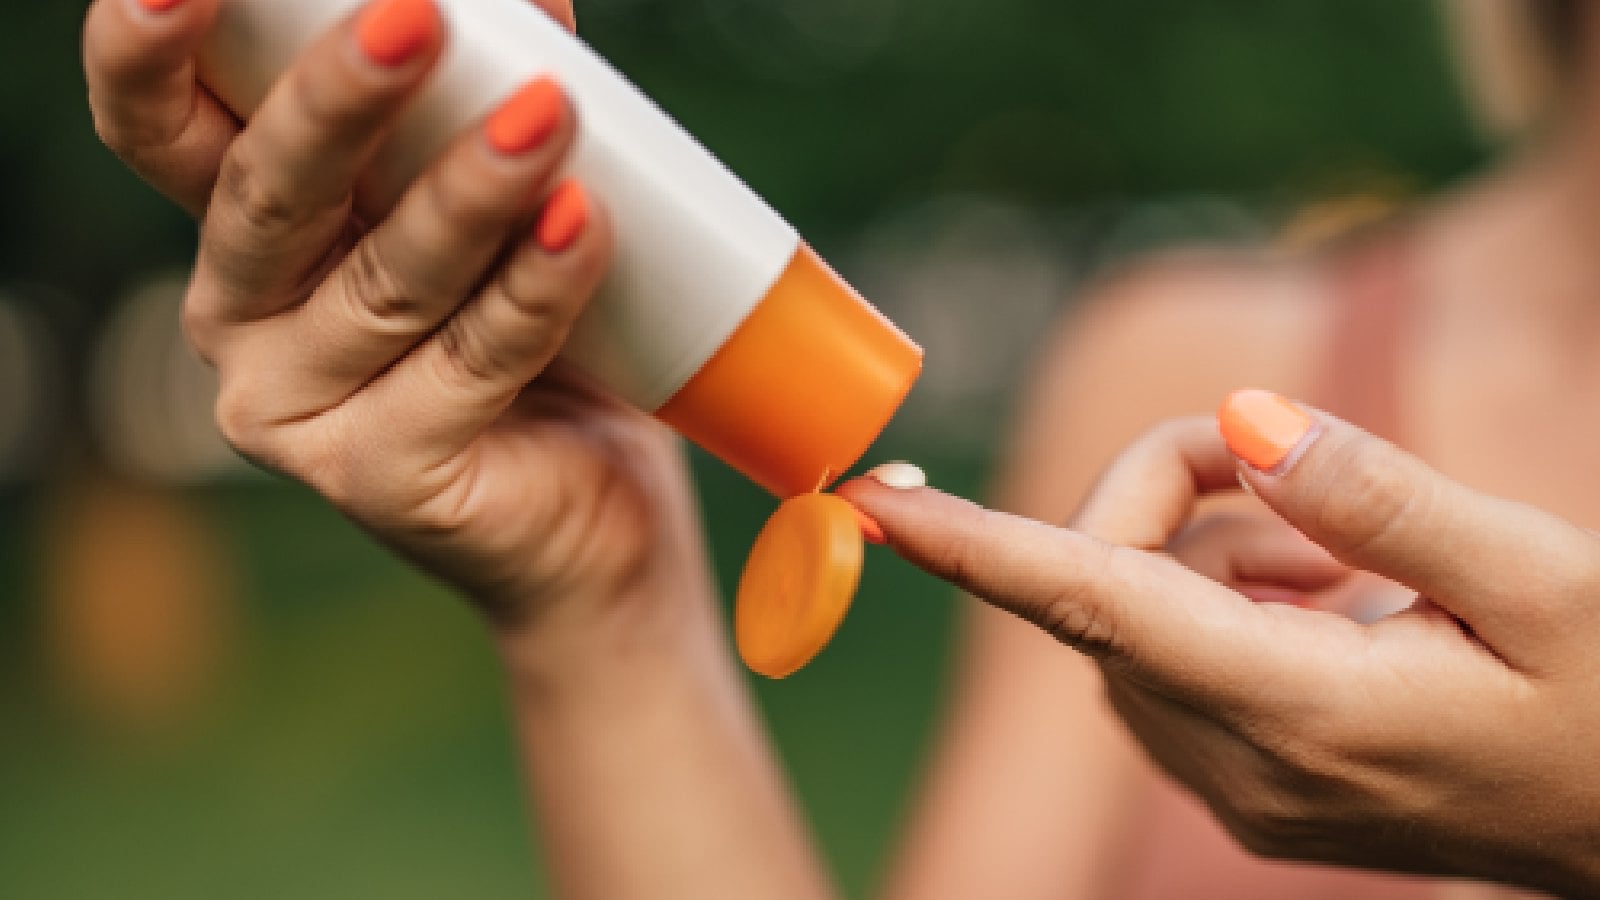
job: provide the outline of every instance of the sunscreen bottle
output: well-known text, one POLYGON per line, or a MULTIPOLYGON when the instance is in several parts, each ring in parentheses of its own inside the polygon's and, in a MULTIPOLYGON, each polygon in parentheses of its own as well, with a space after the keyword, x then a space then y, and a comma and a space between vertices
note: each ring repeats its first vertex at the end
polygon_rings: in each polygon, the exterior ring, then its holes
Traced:
MULTIPOLYGON (((833 272, 779 215, 605 61, 527 0, 436 0, 447 34, 443 58, 375 160, 371 186, 386 209, 453 137, 479 120, 526 81, 548 73, 562 85, 577 110, 578 134, 568 170, 607 205, 616 235, 614 261, 601 288, 573 330, 562 355, 615 394, 657 417, 781 499, 820 490, 857 462, 897 409, 920 371, 922 351, 833 272)), ((199 56, 200 79, 236 114, 247 119, 274 82, 318 35, 362 5, 362 0, 222 0, 217 21, 199 56)))

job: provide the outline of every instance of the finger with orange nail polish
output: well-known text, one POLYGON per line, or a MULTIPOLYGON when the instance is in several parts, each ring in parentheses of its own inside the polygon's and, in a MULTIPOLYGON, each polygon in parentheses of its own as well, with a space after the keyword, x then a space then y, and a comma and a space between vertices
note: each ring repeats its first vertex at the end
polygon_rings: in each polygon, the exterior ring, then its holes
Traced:
POLYGON ((544 144, 559 128, 565 114, 566 100, 561 87, 550 77, 542 76, 527 83, 501 104, 485 123, 485 136, 492 147, 502 155, 515 156, 531 152, 544 144))
POLYGON ((393 68, 409 62, 438 41, 443 31, 442 18, 433 0, 376 0, 362 11, 356 24, 356 39, 363 53, 374 62, 382 66, 393 68))
POLYGON ((1280 474, 1291 466, 1316 433, 1316 422, 1306 411, 1280 395, 1266 390, 1248 389, 1234 392, 1225 399, 1218 413, 1218 423, 1224 439, 1231 451, 1244 462, 1258 471, 1270 474, 1280 474))
POLYGON ((569 248, 577 239, 587 224, 590 214, 587 194, 579 182, 569 179, 557 186, 547 201, 535 229, 536 240, 543 249, 551 253, 559 253, 569 248))

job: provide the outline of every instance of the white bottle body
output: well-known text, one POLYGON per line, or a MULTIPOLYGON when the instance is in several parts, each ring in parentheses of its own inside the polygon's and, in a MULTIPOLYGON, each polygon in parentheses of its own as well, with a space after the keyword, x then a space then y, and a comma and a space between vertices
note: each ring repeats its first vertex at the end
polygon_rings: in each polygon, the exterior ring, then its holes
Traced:
MULTIPOLYGON (((676 393, 722 345, 773 285, 800 245, 797 233, 732 173, 599 56, 526 0, 436 0, 446 23, 447 41, 443 59, 375 161, 372 185, 386 206, 451 142, 532 77, 550 73, 560 82, 577 110, 579 129, 568 171, 603 202, 612 220, 617 251, 604 283, 574 329, 562 355, 641 410, 654 411, 676 393)), ((241 117, 248 117, 300 52, 329 27, 358 9, 365 0, 223 0, 216 25, 200 54, 201 79, 241 117)))

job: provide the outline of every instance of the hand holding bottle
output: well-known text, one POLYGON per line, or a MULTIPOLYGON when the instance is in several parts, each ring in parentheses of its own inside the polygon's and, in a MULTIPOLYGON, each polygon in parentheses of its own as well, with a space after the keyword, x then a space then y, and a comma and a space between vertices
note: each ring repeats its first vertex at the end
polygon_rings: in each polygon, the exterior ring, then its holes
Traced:
MULTIPOLYGON (((323 36, 277 83, 250 122, 242 125, 196 81, 194 54, 218 8, 217 0, 99 0, 89 12, 84 55, 97 127, 108 144, 154 185, 203 218, 199 256, 183 315, 190 338, 220 374, 219 422, 230 442, 255 461, 306 482, 386 542, 464 589, 512 631, 572 634, 615 617, 618 600, 646 595, 657 605, 708 597, 692 504, 674 441, 662 425, 588 388, 553 358, 608 264, 608 219, 584 186, 556 175, 573 139, 575 114, 556 81, 535 78, 452 143, 386 213, 364 203, 363 174, 377 146, 430 74, 449 35, 430 0, 376 0, 323 36)), ((552 12, 571 21, 564 2, 552 12)))

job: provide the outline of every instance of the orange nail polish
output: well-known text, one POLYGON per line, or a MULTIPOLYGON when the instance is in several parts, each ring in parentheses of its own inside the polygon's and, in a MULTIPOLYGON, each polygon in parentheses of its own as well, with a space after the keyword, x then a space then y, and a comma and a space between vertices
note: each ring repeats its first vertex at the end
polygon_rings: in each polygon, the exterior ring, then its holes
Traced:
POLYGON ((548 77, 540 77, 526 84, 508 99, 490 116, 485 125, 485 134, 490 144, 499 152, 506 155, 516 155, 528 152, 545 142, 559 126, 565 110, 565 98, 562 90, 554 80, 548 77))
POLYGON ((364 9, 357 22, 356 37, 363 52, 372 60, 382 66, 391 67, 402 65, 439 39, 442 28, 442 19, 432 0, 375 0, 364 9))
POLYGON ((184 0, 138 0, 140 6, 149 12, 158 13, 166 12, 178 6, 184 0))
POLYGON ((1269 472, 1284 463, 1312 429, 1315 422, 1305 411, 1276 393, 1257 389, 1235 391, 1225 399, 1218 413, 1220 430, 1230 450, 1257 471, 1269 472))
POLYGON ((570 247, 586 225, 589 215, 589 205, 586 193, 578 181, 569 179, 563 182, 556 188, 547 201, 535 229, 535 235, 539 245, 549 252, 558 253, 570 247))
POLYGON ((874 519, 867 515, 858 508, 853 508, 864 540, 875 545, 883 545, 887 543, 887 539, 881 525, 874 519))

